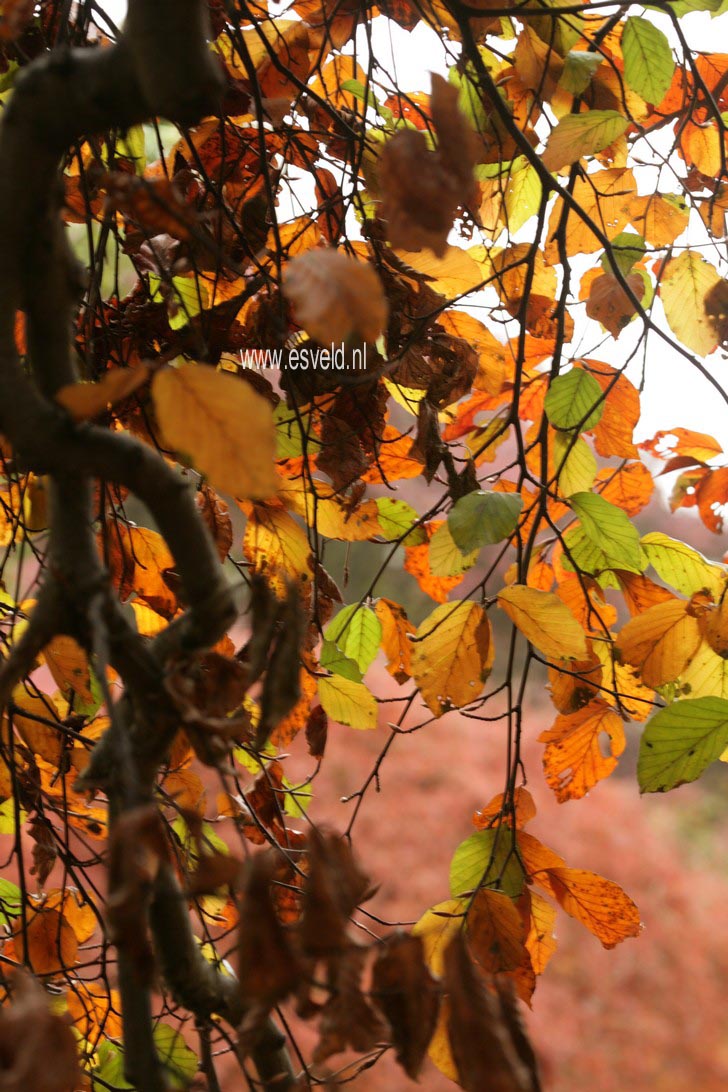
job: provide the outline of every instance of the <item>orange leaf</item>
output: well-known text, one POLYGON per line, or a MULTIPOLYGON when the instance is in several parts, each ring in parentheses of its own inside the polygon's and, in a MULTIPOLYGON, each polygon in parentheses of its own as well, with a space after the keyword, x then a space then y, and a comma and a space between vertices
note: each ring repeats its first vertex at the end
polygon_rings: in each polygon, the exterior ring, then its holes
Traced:
POLYGON ((127 398, 147 381, 149 372, 147 365, 141 364, 133 368, 117 368, 109 370, 98 383, 75 383, 64 386, 56 393, 55 400, 66 409, 76 421, 90 420, 107 412, 116 404, 127 398))
POLYGON ((689 603, 674 597, 652 607, 631 619, 621 630, 618 640, 618 647, 623 661, 632 665, 638 669, 645 684, 654 688, 677 679, 699 647, 702 638, 697 620, 688 613, 689 603))
POLYGON ((490 974, 516 969, 522 962, 525 955, 525 932, 523 920, 513 900, 505 894, 484 888, 476 894, 470 906, 467 917, 468 942, 473 954, 483 969, 490 974))
POLYGON ((548 874, 552 893, 563 909, 582 924, 599 939, 605 948, 611 948, 624 939, 638 936, 641 930, 639 911, 634 903, 617 884, 592 872, 564 867, 549 869, 548 874))
MULTIPOLYGON (((487 829, 493 825, 496 820, 502 817, 503 821, 510 825, 511 819, 510 809, 504 812, 504 803, 505 797, 502 792, 492 799, 486 807, 474 813, 473 820, 473 825, 479 830, 487 829)), ((513 798, 513 803, 515 814, 515 823, 516 829, 522 829, 536 814, 536 807, 530 792, 522 786, 516 788, 513 798)))
POLYGON ((654 481, 648 469, 641 462, 631 462, 617 470, 606 468, 599 471, 596 478, 597 488, 600 483, 605 483, 599 491, 603 498, 620 508, 630 516, 637 514, 648 504, 654 491, 654 481))
POLYGON ((546 744, 543 761, 546 780, 560 802, 583 797, 599 781, 609 776, 617 766, 617 759, 624 751, 626 741, 621 718, 602 700, 597 699, 574 713, 558 716, 552 728, 539 735, 539 741, 546 744), (601 740, 603 733, 608 738, 610 749, 608 757, 602 753, 601 740))

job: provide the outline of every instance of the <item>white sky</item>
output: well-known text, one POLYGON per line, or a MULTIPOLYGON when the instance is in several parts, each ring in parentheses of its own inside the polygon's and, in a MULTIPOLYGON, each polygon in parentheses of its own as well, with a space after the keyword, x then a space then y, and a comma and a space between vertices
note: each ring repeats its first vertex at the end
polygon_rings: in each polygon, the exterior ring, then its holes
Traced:
MULTIPOLYGON (((637 439, 651 437, 657 430, 680 426, 712 434, 728 450, 728 407, 709 384, 676 352, 653 334, 650 339, 646 365, 646 379, 642 402, 642 414, 637 439)), ((428 89, 430 70, 443 70, 444 58, 442 47, 433 32, 421 24, 410 35, 389 21, 377 20, 374 25, 377 57, 404 90, 428 89)), ((719 48, 726 30, 727 16, 714 21, 707 13, 692 13, 680 21, 686 38, 692 49, 710 51, 719 48)), ((632 349, 639 319, 635 321, 616 342, 608 339, 596 355, 615 365, 621 364, 632 349)), ((728 389, 728 357, 717 352, 705 362, 712 372, 728 389)), ((102 0, 102 5, 119 25, 127 8, 126 0, 102 0)), ((643 354, 641 350, 626 373, 638 385, 641 379, 643 354)), ((651 10, 650 17, 674 40, 667 17, 651 10)), ((658 300, 653 315, 662 314, 658 300)), ((635 172, 639 185, 640 177, 638 168, 635 172)), ((691 239, 689 230, 683 241, 691 239)), ((649 179, 654 180, 654 173, 649 171, 649 179)))

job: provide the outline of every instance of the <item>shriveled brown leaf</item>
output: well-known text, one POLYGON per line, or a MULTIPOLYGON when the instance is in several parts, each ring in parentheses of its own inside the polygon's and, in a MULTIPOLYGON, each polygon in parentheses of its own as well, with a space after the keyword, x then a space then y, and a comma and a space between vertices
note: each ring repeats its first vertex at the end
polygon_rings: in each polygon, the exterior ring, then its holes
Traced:
POLYGON ((370 895, 370 880, 357 864, 348 841, 333 833, 313 831, 309 837, 308 848, 308 874, 304 892, 303 911, 299 934, 303 949, 308 955, 324 957, 342 949, 347 945, 347 931, 350 914, 370 895))
POLYGON ((26 972, 19 972, 13 977, 13 1003, 0 1008, 0 1086, 4 1092, 74 1092, 80 1079, 76 1041, 67 1020, 51 1011, 50 998, 43 988, 26 972))
POLYGON ((358 336, 365 342, 375 343, 386 327, 388 308, 382 284, 373 266, 350 258, 342 252, 331 249, 315 249, 299 255, 289 262, 284 271, 284 294, 292 305, 297 322, 322 346, 327 348, 333 343, 338 345, 352 336, 358 336))
POLYGON ((34 843, 32 851, 33 863, 31 874, 35 875, 39 888, 43 887, 57 859, 58 854, 52 828, 45 818, 38 816, 28 825, 27 830, 34 843))
POLYGON ((419 936, 396 933, 385 941, 373 967, 372 990, 375 1000, 384 1013, 390 1025, 398 1062, 413 1081, 417 1079, 436 1025, 440 999, 439 989, 425 962, 423 942, 419 936))
POLYGON ((179 660, 168 672, 165 681, 165 688, 179 712, 185 730, 199 758, 207 764, 215 764, 229 749, 232 742, 247 739, 251 728, 250 714, 240 707, 248 687, 248 676, 243 664, 212 651, 179 660))
POLYGON ((449 996, 450 1012, 448 1035, 461 1086, 468 1092, 533 1092, 534 1084, 528 1067, 519 1055, 519 1051, 513 1040, 510 1028, 503 1018, 498 998, 487 987, 475 969, 468 953, 462 932, 458 931, 446 948, 444 958, 444 986, 449 996))
POLYGON ((268 662, 261 700, 261 711, 254 742, 256 748, 261 749, 278 723, 284 719, 297 703, 301 695, 300 678, 300 662, 306 619, 295 584, 290 584, 285 602, 280 610, 280 627, 268 662))
POLYGON ((368 1002, 361 991, 360 982, 366 955, 365 950, 351 946, 334 960, 330 980, 331 996, 323 1008, 319 1027, 320 1039, 313 1053, 313 1060, 317 1065, 329 1057, 348 1048, 364 1053, 374 1049, 378 1043, 387 1041, 387 1028, 381 1017, 368 1002))
POLYGON ((199 857, 195 871, 189 879, 188 886, 189 893, 193 895, 212 894, 222 887, 234 886, 240 876, 242 865, 240 860, 230 855, 216 852, 199 857))
POLYGON ((271 895, 271 886, 277 862, 273 853, 264 852, 255 855, 247 864, 240 915, 238 958, 238 971, 241 994, 246 1003, 260 1006, 267 1011, 296 988, 302 975, 301 963, 293 948, 288 930, 281 924, 275 911, 271 895))
POLYGON ((155 805, 144 805, 132 809, 120 816, 113 825, 109 841, 109 894, 107 902, 107 915, 113 942, 124 949, 141 981, 150 981, 155 961, 147 933, 146 904, 162 863, 167 861, 169 854, 164 825, 155 805))
POLYGON ((233 546, 233 529, 228 506, 215 492, 210 486, 203 484, 197 493, 196 498, 197 507, 214 540, 220 558, 223 562, 233 546))
POLYGON ((307 721, 305 731, 309 754, 314 758, 319 759, 323 758, 326 746, 328 730, 328 716, 321 705, 312 708, 307 721))

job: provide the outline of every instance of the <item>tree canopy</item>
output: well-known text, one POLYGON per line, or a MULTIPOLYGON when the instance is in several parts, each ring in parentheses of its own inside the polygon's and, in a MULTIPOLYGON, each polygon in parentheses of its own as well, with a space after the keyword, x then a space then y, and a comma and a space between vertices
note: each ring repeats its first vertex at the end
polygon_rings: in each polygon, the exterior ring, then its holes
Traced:
POLYGON ((0 791, 0 994, 0 1065, 5 1088, 56 1092, 241 1087, 280 1091, 346 1085, 390 1051, 413 1080, 427 1059, 468 1092, 534 1092, 542 1085, 521 1017, 556 950, 556 916, 570 914, 607 949, 641 934, 640 910, 618 883, 531 834, 538 778, 564 805, 598 790, 633 741, 640 793, 665 792, 695 779, 728 753, 728 573, 719 552, 728 500, 728 469, 720 440, 681 424, 681 385, 656 435, 640 432, 641 391, 670 353, 707 398, 725 403, 728 56, 693 47, 694 18, 721 17, 726 0, 662 0, 652 3, 473 0, 291 0, 131 0, 122 30, 95 0, 3 0, 0 4, 0 791), (502 779, 483 784, 471 835, 453 845, 449 880, 404 928, 381 918, 357 850, 358 817, 440 717, 475 719, 502 743, 502 779), (329 733, 376 732, 377 756, 333 829, 317 815, 329 733), (672 509, 691 510, 692 543, 644 523, 659 481, 672 509), (521 743, 537 735, 543 769, 526 769, 521 743), (707 557, 695 547, 703 529, 712 536, 707 557), (414 88, 397 70, 420 67, 414 88))

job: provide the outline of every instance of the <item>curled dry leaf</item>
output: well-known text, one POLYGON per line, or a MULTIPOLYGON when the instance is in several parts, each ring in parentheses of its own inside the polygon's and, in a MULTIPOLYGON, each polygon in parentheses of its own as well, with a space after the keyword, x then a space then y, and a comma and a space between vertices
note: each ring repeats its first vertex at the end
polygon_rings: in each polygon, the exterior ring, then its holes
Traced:
POLYGON ((447 240, 458 206, 471 204, 475 196, 473 169, 476 162, 476 137, 459 110, 457 88, 433 73, 430 108, 438 146, 436 151, 431 150, 423 133, 412 129, 399 130, 384 146, 378 161, 378 181, 382 202, 382 215, 387 223, 387 234, 392 246, 415 252, 429 246, 439 258, 447 252, 447 240))
POLYGON ((312 709, 306 722, 305 733, 309 754, 319 760, 323 758, 326 746, 328 730, 328 717, 323 707, 319 705, 312 709))
POLYGON ((373 996, 390 1024, 397 1060, 410 1078, 416 1081, 436 1025, 440 999, 439 989, 425 962, 423 941, 419 936, 397 933, 386 940, 373 967, 372 988, 373 996))
POLYGON ((296 705, 301 695, 300 678, 300 663, 306 618, 301 605, 296 585, 291 583, 288 588, 288 594, 280 609, 280 629, 276 636, 269 659, 261 699, 261 712, 254 743, 257 749, 261 749, 274 729, 296 705))
POLYGON ((322 1011, 319 1029, 320 1038, 313 1054, 314 1063, 320 1063, 332 1055, 349 1048, 362 1053, 373 1050, 379 1042, 387 1042, 388 1031, 384 1021, 368 1002, 361 991, 360 982, 366 956, 366 950, 351 946, 330 963, 329 983, 332 993, 322 1011))
POLYGON ((33 16, 35 6, 35 0, 4 0, 0 5, 0 41, 11 41, 19 37, 33 16))
POLYGON ((349 918, 354 909, 372 894, 369 879, 357 864, 348 841, 335 834, 312 831, 308 844, 308 877, 304 891, 303 910, 299 933, 304 952, 314 957, 327 957, 347 946, 347 933, 349 918))
POLYGON ((76 1040, 66 1019, 52 1012, 50 1006, 50 998, 42 987, 24 972, 18 972, 13 979, 13 1002, 0 1008, 0 1085, 4 1092, 72 1092, 81 1085, 76 1040))
POLYGON ((374 343, 384 331, 387 321, 388 307, 382 284, 373 266, 356 260, 334 249, 316 249, 297 256, 289 262, 284 271, 284 294, 292 305, 296 321, 318 342, 325 347, 357 337, 367 343, 374 343))
POLYGON ((112 940, 119 946, 124 948, 140 980, 149 981, 154 965, 153 954, 147 933, 146 904, 162 863, 168 861, 168 849, 164 825, 155 805, 145 805, 130 810, 118 818, 112 827, 109 843, 109 894, 107 902, 107 914, 112 940))
POLYGON ((301 963, 293 948, 288 930, 281 923, 274 908, 271 887, 278 864, 277 856, 274 851, 255 854, 246 867, 240 915, 238 965, 241 994, 246 1003, 253 1003, 268 1009, 283 999, 297 987, 302 973, 301 963))
POLYGON ((149 180, 122 171, 102 172, 98 182, 107 194, 107 209, 121 211, 126 218, 134 222, 149 236, 164 234, 183 241, 189 241, 199 216, 195 207, 185 203, 175 182, 167 178, 149 180))
POLYGON ((461 1085, 468 1092, 536 1092, 538 1082, 529 1060, 522 1056, 523 1042, 520 1036, 514 1041, 511 1018, 505 1019, 500 994, 494 994, 478 974, 469 956, 462 932, 457 932, 446 948, 444 958, 444 986, 449 996, 450 1014, 448 1025, 448 1038, 461 1085))
POLYGON ((208 764, 214 764, 228 751, 232 741, 247 739, 251 728, 250 716, 247 710, 240 708, 248 686, 248 677, 244 666, 216 652, 208 652, 179 660, 168 672, 164 686, 181 716, 184 728, 200 760, 208 764))
POLYGON ((234 886, 238 879, 241 871, 242 865, 240 860, 233 856, 218 852, 199 856, 196 869, 188 883, 188 890, 191 895, 212 894, 222 887, 234 886))

